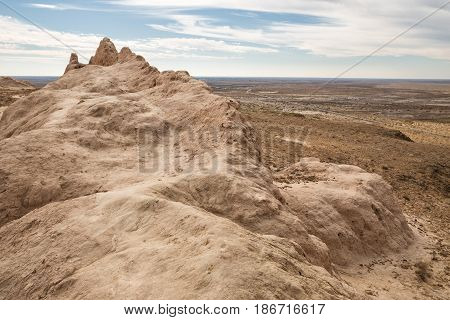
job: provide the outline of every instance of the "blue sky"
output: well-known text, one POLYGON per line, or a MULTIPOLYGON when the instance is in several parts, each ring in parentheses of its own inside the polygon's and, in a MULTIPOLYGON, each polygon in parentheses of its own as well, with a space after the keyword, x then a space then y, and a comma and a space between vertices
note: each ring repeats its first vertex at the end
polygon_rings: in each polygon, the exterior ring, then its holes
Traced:
MULTIPOLYGON (((93 54, 101 38, 108 35, 118 47, 128 46, 161 70, 186 70, 197 76, 333 77, 341 72, 446 2, 431 0, 316 0, 312 1, 292 0, 193 0, 189 1, 169 0, 52 1, 48 0, 24 1, 1 0, 81 54, 80 59, 83 63, 93 54)), ((450 79, 450 4, 351 71, 344 77, 387 78, 421 78, 450 79)), ((60 75, 68 61, 70 50, 0 3, 0 75, 60 75)))

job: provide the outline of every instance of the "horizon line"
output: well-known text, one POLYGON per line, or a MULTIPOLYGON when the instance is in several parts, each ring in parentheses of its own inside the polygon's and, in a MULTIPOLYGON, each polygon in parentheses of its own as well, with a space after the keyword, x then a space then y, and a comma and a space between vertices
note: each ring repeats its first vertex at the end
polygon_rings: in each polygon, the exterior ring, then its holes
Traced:
MULTIPOLYGON (((195 78, 212 79, 210 78, 231 79, 304 79, 321 80, 325 80, 334 79, 334 77, 326 77, 304 76, 203 76, 191 75, 191 77, 195 78)), ((371 77, 341 77, 335 81, 344 80, 399 80, 422 81, 450 81, 450 78, 393 78, 371 77)), ((64 76, 62 75, 46 75, 42 76, 26 75, 0 75, 15 78, 56 78, 64 76)))

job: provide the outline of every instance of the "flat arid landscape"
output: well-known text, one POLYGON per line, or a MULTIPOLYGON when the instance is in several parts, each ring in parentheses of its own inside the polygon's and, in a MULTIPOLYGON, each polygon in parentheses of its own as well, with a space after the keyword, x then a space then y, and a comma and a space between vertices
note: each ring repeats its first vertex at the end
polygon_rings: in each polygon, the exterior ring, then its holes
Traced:
POLYGON ((128 47, 118 50, 110 39, 104 38, 87 65, 79 62, 77 54, 72 54, 63 76, 43 86, 33 87, 31 82, 4 77, 0 80, 0 278, 0 299, 450 299, 449 185, 450 181, 450 81, 338 79, 217 78, 195 79, 186 71, 160 71, 128 47))

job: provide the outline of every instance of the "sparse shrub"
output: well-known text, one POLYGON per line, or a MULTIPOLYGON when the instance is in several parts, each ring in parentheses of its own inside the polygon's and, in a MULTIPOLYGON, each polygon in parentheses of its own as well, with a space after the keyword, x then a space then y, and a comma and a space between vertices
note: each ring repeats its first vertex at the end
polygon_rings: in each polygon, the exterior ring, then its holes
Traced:
POLYGON ((428 263, 422 261, 415 264, 416 270, 416 274, 421 281, 426 282, 431 278, 431 269, 428 263))

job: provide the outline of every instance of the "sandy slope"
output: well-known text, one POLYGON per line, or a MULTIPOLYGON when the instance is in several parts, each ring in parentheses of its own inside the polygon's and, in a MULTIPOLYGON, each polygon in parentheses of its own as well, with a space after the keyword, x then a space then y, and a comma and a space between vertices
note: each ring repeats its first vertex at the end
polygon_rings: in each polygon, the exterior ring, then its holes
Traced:
POLYGON ((11 104, 18 99, 30 93, 36 89, 32 84, 26 81, 18 80, 14 79, 10 77, 5 77, 1 76, 0 79, 0 120, 4 110, 5 110, 7 105, 11 104))
POLYGON ((282 172, 287 183, 282 189, 272 182, 272 174, 261 162, 257 138, 252 128, 241 115, 236 101, 212 94, 206 84, 190 77, 187 72, 160 72, 127 49, 117 52, 110 41, 105 38, 88 66, 80 65, 74 56, 63 77, 9 106, 0 120, 0 256, 0 297, 4 299, 75 298, 196 299, 246 299, 359 298, 364 296, 345 282, 336 270, 361 259, 404 250, 414 241, 414 237, 398 207, 390 186, 377 175, 367 173, 356 167, 321 163, 315 159, 305 159, 282 172), (309 179, 300 179, 306 173, 309 179))
POLYGON ((35 89, 35 87, 29 82, 21 80, 17 80, 10 77, 6 77, 2 76, 1 78, 0 76, 0 89, 19 90, 26 90, 35 89))

